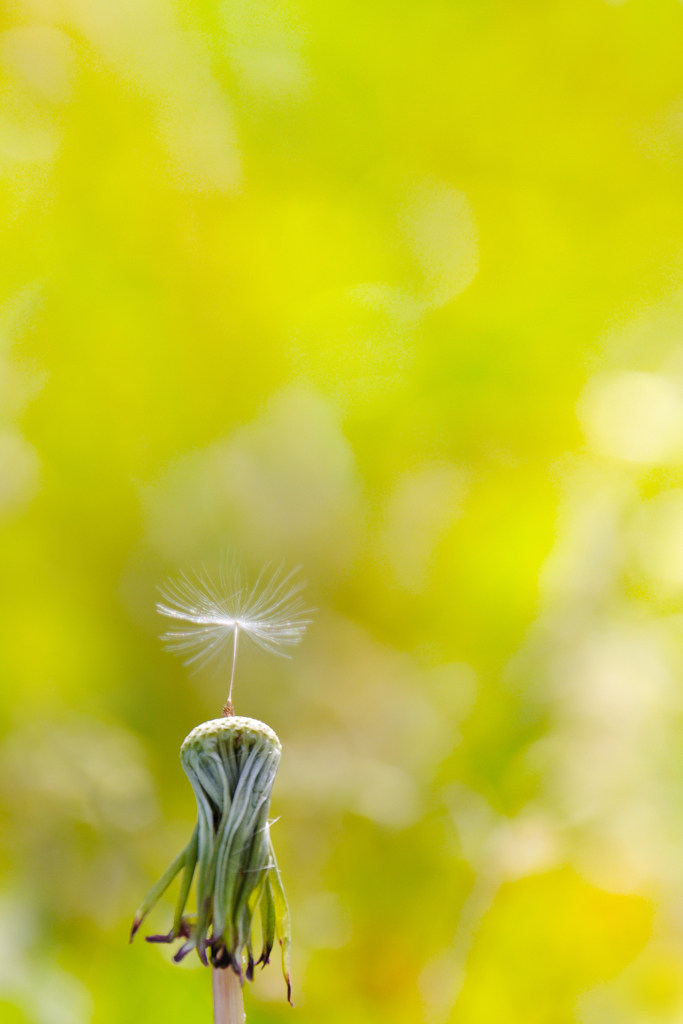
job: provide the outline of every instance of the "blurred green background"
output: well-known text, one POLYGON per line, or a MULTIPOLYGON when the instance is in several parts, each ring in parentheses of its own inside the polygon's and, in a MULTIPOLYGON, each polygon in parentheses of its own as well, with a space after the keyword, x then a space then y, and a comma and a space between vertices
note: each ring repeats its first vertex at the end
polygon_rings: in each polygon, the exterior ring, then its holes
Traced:
MULTIPOLYGON (((225 678, 189 672, 160 645, 155 588, 169 575, 236 550, 252 575, 266 562, 302 564, 316 620, 291 660, 246 656, 237 666, 236 711, 267 720, 284 742, 273 833, 293 911, 295 1011, 288 1008, 276 963, 246 992, 248 1022, 319 1024, 651 1024, 683 1021, 683 4, 675 0, 367 0, 6 0, 0 24, 0 678, 0 1019, 9 1024, 113 1024, 211 1020, 209 973, 194 959, 177 968, 163 949, 126 941, 132 915, 146 889, 190 836, 194 800, 177 758, 181 739, 225 700, 225 678)), ((152 917, 151 930, 169 928, 169 902, 152 917)))

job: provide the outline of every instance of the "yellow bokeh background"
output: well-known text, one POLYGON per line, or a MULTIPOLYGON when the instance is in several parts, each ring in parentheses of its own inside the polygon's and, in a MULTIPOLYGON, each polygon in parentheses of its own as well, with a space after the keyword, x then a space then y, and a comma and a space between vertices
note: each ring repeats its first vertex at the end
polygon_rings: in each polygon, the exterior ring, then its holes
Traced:
MULTIPOLYGON (((293 912, 295 1011, 288 1007, 275 963, 245 992, 249 1024, 647 1024, 683 1022, 683 7, 679 0, 425 0, 421 2, 265 0, 6 0, 0 20, 0 1019, 11 1024, 111 1024, 211 1020, 210 977, 195 959, 176 967, 165 949, 126 941, 134 908, 190 835, 195 806, 177 756, 184 735, 218 713, 225 697, 225 673, 191 673, 161 645, 156 589, 170 574, 237 555, 252 578, 264 564, 301 565, 315 621, 290 660, 244 655, 237 668, 236 710, 269 722, 285 747, 274 795, 274 838, 293 912)), ((169 901, 153 913, 151 930, 168 929, 169 901)))

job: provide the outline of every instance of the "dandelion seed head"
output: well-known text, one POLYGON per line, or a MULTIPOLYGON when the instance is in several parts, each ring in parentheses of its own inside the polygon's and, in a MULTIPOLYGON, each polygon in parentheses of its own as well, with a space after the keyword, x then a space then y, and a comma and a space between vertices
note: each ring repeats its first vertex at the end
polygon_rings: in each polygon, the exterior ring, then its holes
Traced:
POLYGON ((167 648, 185 658, 184 663, 198 668, 212 663, 219 670, 231 654, 233 659, 233 673, 238 639, 248 641, 264 651, 288 657, 287 649, 299 643, 310 620, 310 612, 301 595, 306 583, 296 578, 298 568, 285 575, 281 567, 270 573, 267 564, 252 587, 247 586, 239 569, 233 563, 222 567, 216 579, 212 578, 205 569, 180 574, 159 588, 162 599, 156 606, 160 614, 189 625, 180 629, 168 631, 161 637, 167 648))

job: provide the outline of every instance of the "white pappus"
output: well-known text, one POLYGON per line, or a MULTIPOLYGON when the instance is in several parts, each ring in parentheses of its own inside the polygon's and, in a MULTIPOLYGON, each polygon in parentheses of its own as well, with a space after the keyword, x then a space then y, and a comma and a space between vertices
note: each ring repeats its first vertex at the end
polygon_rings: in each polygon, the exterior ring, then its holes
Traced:
POLYGON ((284 576, 281 566, 268 576, 269 564, 264 567, 252 588, 246 585, 235 563, 222 566, 217 581, 211 578, 205 568, 171 578, 160 590, 162 601, 156 605, 159 614, 191 624, 187 628, 165 632, 162 638, 168 648, 186 657, 185 664, 199 667, 214 661, 221 667, 231 652, 232 658, 229 692, 226 707, 228 713, 232 713, 232 693, 239 640, 243 638, 265 651, 287 657, 285 648, 298 644, 304 635, 311 610, 306 607, 301 595, 306 582, 295 579, 298 567, 284 576))

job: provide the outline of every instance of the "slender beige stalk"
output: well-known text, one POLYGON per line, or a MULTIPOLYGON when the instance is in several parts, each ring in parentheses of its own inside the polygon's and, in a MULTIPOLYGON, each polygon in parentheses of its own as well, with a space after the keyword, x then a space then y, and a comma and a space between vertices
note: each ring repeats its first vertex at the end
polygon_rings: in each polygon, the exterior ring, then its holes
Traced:
POLYGON ((245 1020, 242 987, 239 979, 232 969, 212 968, 214 1024, 244 1024, 245 1020))

